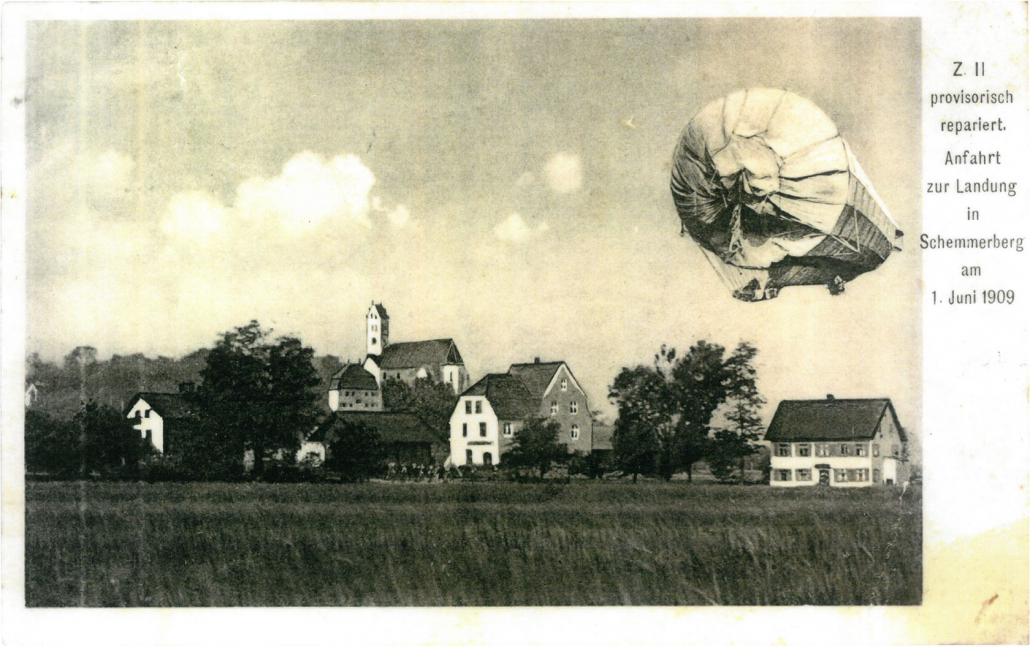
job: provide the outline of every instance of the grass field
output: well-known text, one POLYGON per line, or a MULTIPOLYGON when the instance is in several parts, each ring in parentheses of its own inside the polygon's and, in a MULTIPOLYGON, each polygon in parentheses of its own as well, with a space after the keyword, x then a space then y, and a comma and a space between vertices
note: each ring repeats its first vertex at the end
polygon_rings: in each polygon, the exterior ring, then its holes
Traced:
POLYGON ((918 604, 921 599, 921 502, 918 491, 856 490, 798 490, 675 483, 577 482, 566 484, 474 483, 327 485, 80 483, 28 483, 26 493, 26 594, 28 606, 97 606, 570 605, 823 605, 918 604))

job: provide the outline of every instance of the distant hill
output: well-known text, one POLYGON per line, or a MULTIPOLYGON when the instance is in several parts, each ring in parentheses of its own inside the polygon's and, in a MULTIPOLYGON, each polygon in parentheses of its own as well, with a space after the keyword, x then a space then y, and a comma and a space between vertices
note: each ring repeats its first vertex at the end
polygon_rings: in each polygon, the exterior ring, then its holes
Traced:
MULTIPOLYGON (((80 346, 67 356, 61 364, 43 361, 35 352, 26 359, 26 385, 35 384, 39 392, 39 397, 32 406, 40 411, 65 420, 73 417, 82 402, 92 400, 121 410, 135 393, 142 391, 177 392, 181 382, 199 383, 201 371, 205 367, 209 349, 200 349, 180 358, 159 357, 149 358, 142 354, 115 355, 105 360, 96 360, 94 348, 80 346)), ((320 389, 323 394, 327 393, 330 379, 343 365, 338 356, 316 356, 314 364, 322 382, 320 389)), ((323 409, 328 412, 327 396, 320 399, 323 409)))

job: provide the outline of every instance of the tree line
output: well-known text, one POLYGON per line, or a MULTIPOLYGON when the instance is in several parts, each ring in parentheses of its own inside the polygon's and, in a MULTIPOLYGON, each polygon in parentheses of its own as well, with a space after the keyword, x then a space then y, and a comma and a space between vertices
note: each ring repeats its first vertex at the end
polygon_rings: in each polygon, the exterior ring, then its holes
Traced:
POLYGON ((651 365, 622 369, 610 387, 609 396, 618 408, 613 440, 614 461, 617 467, 636 479, 638 475, 656 476, 668 480, 676 473, 685 471, 691 481, 695 464, 704 459, 716 479, 744 483, 746 459, 759 451, 756 444, 763 432, 759 410, 765 401, 758 391, 754 361, 758 351, 752 344, 743 341, 730 354, 720 345, 701 340, 680 356, 674 348, 662 346, 651 365))

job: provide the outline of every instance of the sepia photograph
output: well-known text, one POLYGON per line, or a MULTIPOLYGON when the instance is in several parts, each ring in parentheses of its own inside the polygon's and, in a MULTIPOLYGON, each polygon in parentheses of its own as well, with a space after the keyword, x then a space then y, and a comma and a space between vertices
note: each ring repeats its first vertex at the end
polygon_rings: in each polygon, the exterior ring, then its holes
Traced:
POLYGON ((199 20, 32 20, 25 32, 24 602, 27 607, 478 607, 917 606, 923 603, 923 260, 911 244, 922 230, 922 21, 919 17, 731 18, 514 18, 509 19, 199 20))

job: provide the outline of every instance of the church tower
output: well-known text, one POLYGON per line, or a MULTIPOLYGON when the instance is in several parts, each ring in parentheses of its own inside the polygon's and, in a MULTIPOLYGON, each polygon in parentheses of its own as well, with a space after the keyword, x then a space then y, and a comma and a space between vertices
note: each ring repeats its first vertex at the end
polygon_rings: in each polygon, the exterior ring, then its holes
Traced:
POLYGON ((381 356, 384 349, 389 345, 389 316, 385 308, 382 304, 377 304, 373 301, 366 317, 366 343, 367 355, 377 356, 381 356))

